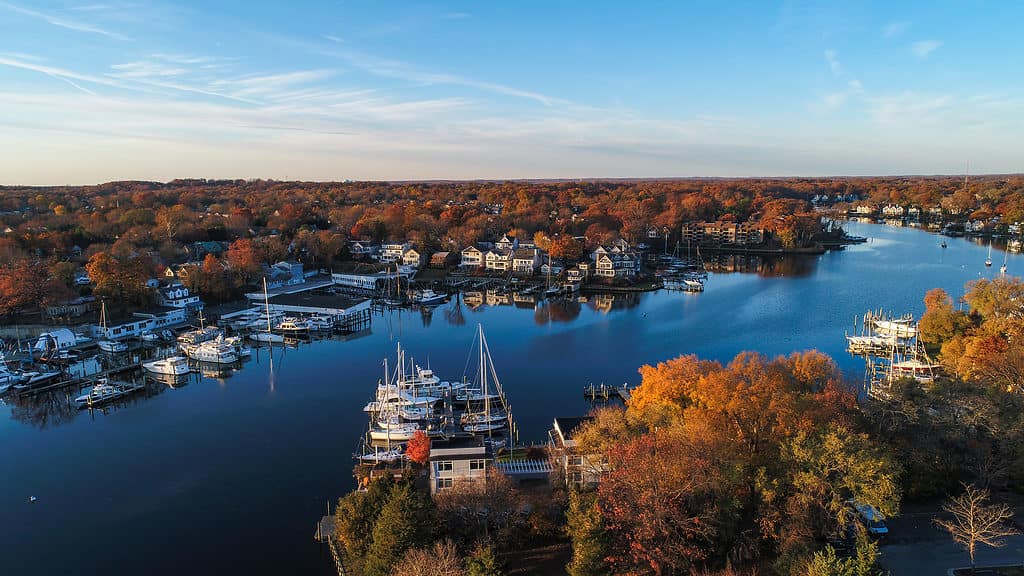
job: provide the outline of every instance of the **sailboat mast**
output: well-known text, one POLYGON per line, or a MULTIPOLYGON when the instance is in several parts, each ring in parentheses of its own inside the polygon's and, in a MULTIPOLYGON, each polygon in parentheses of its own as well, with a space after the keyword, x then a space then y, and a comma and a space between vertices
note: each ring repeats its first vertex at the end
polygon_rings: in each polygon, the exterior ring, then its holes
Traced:
POLYGON ((271 331, 271 317, 269 305, 269 299, 266 278, 265 276, 263 279, 263 284, 265 296, 265 301, 267 321, 268 330, 267 331, 269 334, 271 331))

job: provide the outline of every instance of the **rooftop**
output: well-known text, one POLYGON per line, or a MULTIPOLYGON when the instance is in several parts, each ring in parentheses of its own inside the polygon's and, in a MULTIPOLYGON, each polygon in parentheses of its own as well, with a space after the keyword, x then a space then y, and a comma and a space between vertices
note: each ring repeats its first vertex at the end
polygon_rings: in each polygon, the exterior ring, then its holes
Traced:
POLYGON ((348 296, 332 294, 324 294, 305 292, 276 295, 269 298, 270 305, 297 306, 304 306, 314 308, 325 308, 348 309, 353 307, 365 301, 365 298, 355 298, 348 296))

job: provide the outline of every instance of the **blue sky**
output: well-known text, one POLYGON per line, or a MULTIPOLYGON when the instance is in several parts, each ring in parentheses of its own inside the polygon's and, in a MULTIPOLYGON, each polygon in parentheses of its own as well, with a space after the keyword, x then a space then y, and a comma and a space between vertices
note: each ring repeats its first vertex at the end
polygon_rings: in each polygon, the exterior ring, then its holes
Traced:
POLYGON ((535 178, 961 173, 969 161, 971 173, 1024 171, 1024 45, 1019 32, 1024 3, 972 1, 892 2, 465 2, 198 2, 194 3, 0 0, 0 184, 81 184, 123 179, 165 180, 180 177, 308 179, 535 178))

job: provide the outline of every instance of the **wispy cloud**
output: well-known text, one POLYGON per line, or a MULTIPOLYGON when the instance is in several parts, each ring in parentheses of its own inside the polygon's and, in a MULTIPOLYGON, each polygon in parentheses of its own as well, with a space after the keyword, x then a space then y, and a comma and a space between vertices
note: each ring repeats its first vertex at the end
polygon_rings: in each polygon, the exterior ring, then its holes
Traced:
POLYGON ((97 26, 33 10, 5 2, 0 2, 0 6, 14 12, 27 16, 42 20, 52 25, 76 31, 98 34, 110 38, 120 40, 130 40, 130 38, 118 33, 106 30, 97 26))
POLYGON ((944 94, 937 95, 929 94, 922 94, 910 91, 906 91, 901 93, 892 95, 866 97, 865 101, 869 104, 871 114, 875 121, 886 124, 901 124, 911 122, 932 121, 939 114, 950 107, 954 101, 953 95, 944 94))
POLYGON ((825 58, 834 76, 839 76, 842 70, 841 65, 838 59, 838 56, 836 51, 832 49, 827 49, 824 53, 825 58))
POLYGON ((420 71, 402 62, 379 58, 353 51, 325 50, 320 53, 341 59, 355 67, 376 76, 403 80, 430 85, 434 84, 463 86, 499 94, 532 100, 547 106, 570 103, 569 101, 545 95, 538 92, 516 88, 503 84, 477 80, 453 74, 420 71))
POLYGON ((471 16, 469 13, 463 12, 451 12, 453 13, 448 13, 443 16, 443 18, 448 19, 465 19, 471 16))
POLYGON ((943 41, 933 40, 923 40, 915 42, 911 45, 911 52, 917 57, 921 59, 926 59, 933 52, 938 49, 943 45, 943 41))
POLYGON ((85 82, 117 88, 124 88, 124 85, 112 79, 80 73, 57 67, 45 65, 34 62, 29 62, 19 59, 0 56, 0 65, 38 72, 54 78, 61 79, 82 90, 91 93, 91 91, 83 89, 76 82, 85 82))
POLYGON ((884 38, 894 38, 900 36, 908 30, 911 24, 909 21, 895 21, 887 23, 882 32, 884 38))
POLYGON ((324 34, 321 36, 325 39, 338 44, 344 43, 343 39, 337 36, 329 34, 324 34))

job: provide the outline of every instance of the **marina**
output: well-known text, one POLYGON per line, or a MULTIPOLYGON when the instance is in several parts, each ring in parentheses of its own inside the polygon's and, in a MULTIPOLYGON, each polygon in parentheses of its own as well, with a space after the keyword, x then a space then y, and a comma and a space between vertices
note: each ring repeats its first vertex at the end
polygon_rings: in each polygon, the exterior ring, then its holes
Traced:
MULTIPOLYGON (((254 350, 236 366, 194 366, 186 376, 142 377, 141 363, 157 359, 140 353, 151 349, 162 357, 181 354, 168 345, 134 346, 128 354, 96 354, 96 348, 78 347, 84 357, 68 366, 78 383, 30 394, 7 394, 0 399, 5 442, 0 445, 0 483, 11 498, 0 499, 0 549, 7 574, 74 573, 84 561, 120 573, 179 574, 199 558, 210 571, 304 573, 335 567, 309 536, 312 523, 324 513, 324 504, 354 488, 352 453, 395 461, 387 446, 360 446, 370 420, 363 408, 376 397, 376 383, 383 380, 383 358, 394 357, 398 343, 442 381, 473 381, 480 355, 468 349, 482 324, 522 442, 542 441, 553 418, 585 414, 592 405, 581 393, 594 382, 639 384, 638 367, 685 354, 726 361, 745 349, 772 356, 813 347, 831 355, 853 382, 864 382, 865 358, 846 353, 852 318, 881 307, 892 316, 923 313, 923 293, 938 286, 958 298, 967 280, 998 276, 998 266, 984 267, 988 245, 951 237, 943 250, 936 236, 914 229, 852 223, 848 230, 872 241, 823 255, 760 260, 739 272, 709 272, 708 289, 697 296, 663 291, 636 294, 572 294, 518 305, 486 302, 488 288, 481 284, 482 302, 473 308, 466 293, 454 293, 438 308, 368 309, 366 326, 348 335, 339 331, 268 345, 247 339, 254 350), (84 392, 77 362, 113 380, 145 380, 146 389, 97 410, 78 410, 72 400, 84 392), (84 551, 79 559, 48 553, 54 539, 78 542, 84 551), (157 529, 174 531, 176 553, 166 558, 163 544, 150 536, 157 529), (223 533, 232 533, 248 543, 245 553, 218 545, 223 533), (77 486, 92 486, 89 500, 60 479, 74 466, 77 486), (115 534, 121 544, 114 556, 105 545, 115 534), (75 466, 87 454, 93 466, 75 466), (37 505, 24 504, 29 495, 40 497, 37 505)), ((1021 255, 1008 255, 1008 275, 1024 269, 1021 255)), ((25 359, 7 357, 13 371, 25 359)), ((479 280, 463 285, 470 292, 479 280)))

